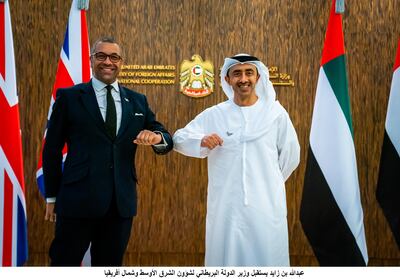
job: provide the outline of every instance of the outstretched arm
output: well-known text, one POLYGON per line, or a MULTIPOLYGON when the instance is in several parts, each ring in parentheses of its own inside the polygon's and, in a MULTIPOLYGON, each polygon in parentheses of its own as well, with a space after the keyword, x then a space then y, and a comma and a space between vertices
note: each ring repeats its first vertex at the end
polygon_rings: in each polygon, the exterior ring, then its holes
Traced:
POLYGON ((134 140, 134 144, 145 145, 151 145, 154 151, 158 154, 165 154, 172 150, 173 146, 172 136, 170 134, 164 127, 161 123, 157 121, 155 115, 150 108, 147 102, 147 98, 144 97, 145 104, 146 106, 146 110, 145 129, 140 132, 134 140))
POLYGON ((184 155, 192 157, 203 158, 207 157, 210 151, 216 147, 222 145, 223 141, 220 136, 214 133, 209 133, 207 130, 207 110, 198 115, 190 122, 183 128, 176 131, 173 137, 174 145, 174 150, 184 155))

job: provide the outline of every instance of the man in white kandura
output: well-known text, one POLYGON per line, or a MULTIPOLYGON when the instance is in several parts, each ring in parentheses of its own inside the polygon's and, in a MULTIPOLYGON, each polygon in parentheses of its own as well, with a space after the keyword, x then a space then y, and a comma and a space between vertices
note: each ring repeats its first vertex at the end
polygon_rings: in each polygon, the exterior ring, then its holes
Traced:
POLYGON ((226 59, 221 72, 221 82, 223 90, 229 99, 204 111, 182 129, 177 130, 173 137, 175 150, 187 156, 202 158, 208 157, 208 188, 206 230, 206 245, 205 266, 289 266, 289 256, 285 181, 299 164, 300 148, 295 130, 286 111, 276 99, 276 94, 270 81, 267 67, 255 57, 243 53, 226 59))

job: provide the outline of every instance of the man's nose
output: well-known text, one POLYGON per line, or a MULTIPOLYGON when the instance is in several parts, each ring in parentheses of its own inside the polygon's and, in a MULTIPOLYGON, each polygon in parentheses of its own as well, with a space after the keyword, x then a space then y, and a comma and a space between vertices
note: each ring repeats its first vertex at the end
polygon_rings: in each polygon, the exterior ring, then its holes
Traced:
POLYGON ((247 82, 248 80, 246 73, 242 73, 240 77, 239 76, 239 81, 242 82, 247 82))
POLYGON ((111 61, 109 56, 107 56, 105 60, 102 62, 108 64, 112 64, 112 61, 111 61))

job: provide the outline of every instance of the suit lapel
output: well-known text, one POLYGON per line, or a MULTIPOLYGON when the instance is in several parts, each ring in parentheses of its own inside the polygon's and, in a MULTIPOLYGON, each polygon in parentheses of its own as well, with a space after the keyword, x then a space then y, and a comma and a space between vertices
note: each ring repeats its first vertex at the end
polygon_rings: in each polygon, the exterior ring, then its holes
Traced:
POLYGON ((101 114, 97 101, 96 97, 91 81, 88 83, 82 84, 82 90, 81 99, 85 107, 93 119, 95 124, 106 134, 108 135, 108 134, 105 128, 104 121, 101 114))
POLYGON ((133 112, 132 110, 133 100, 130 99, 123 87, 119 86, 120 92, 122 111, 121 123, 117 136, 117 138, 121 136, 124 132, 128 126, 129 122, 129 118, 131 118, 133 112))

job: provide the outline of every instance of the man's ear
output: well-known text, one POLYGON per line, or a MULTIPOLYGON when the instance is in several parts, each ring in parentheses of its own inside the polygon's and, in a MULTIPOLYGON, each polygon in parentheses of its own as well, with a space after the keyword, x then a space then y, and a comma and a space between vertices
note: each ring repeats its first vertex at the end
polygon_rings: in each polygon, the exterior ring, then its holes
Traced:
POLYGON ((225 80, 230 86, 230 80, 228 75, 226 77, 225 75, 225 80))
POLYGON ((257 83, 260 77, 260 74, 258 73, 257 72, 257 77, 256 81, 257 83))

